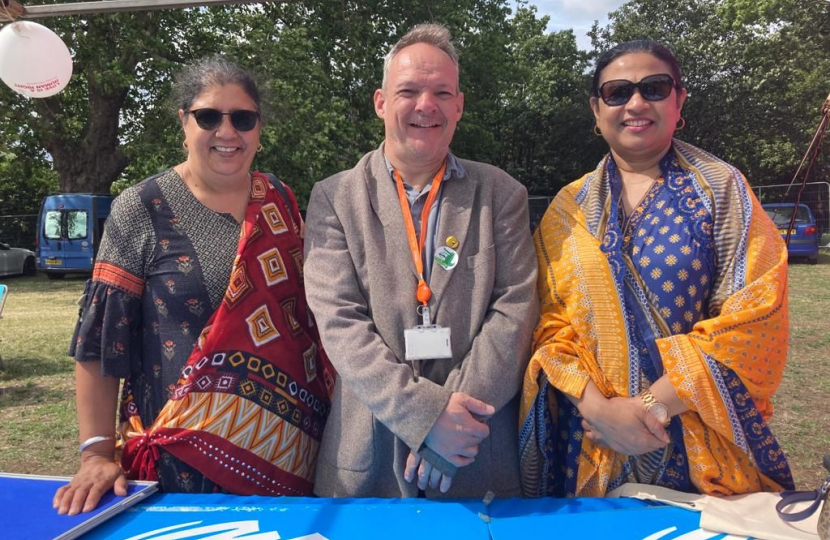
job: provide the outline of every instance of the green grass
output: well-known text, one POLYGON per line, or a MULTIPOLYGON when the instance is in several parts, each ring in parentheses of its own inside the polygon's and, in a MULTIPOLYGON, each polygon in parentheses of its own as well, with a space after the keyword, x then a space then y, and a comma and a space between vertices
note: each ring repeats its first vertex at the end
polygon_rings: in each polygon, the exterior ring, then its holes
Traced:
POLYGON ((65 475, 73 473, 78 464, 74 390, 73 360, 66 355, 78 312, 77 302, 83 290, 85 278, 69 278, 59 281, 50 281, 44 275, 33 278, 8 278, 4 281, 10 288, 0 328, 0 353, 3 362, 0 371, 0 471, 65 475))
MULTIPOLYGON (((73 378, 73 360, 66 356, 77 315, 77 301, 83 290, 84 278, 68 278, 62 281, 49 281, 43 275, 36 278, 10 278, 5 280, 10 290, 4 316, 0 324, 0 351, 5 366, 0 371, 0 471, 64 475, 72 475, 78 464, 73 378)), ((830 327, 827 323, 827 311, 830 306, 830 256, 823 253, 818 266, 793 262, 790 266, 790 347, 788 364, 781 387, 776 395, 772 428, 789 457, 799 488, 815 488, 827 474, 821 466, 822 455, 830 451, 830 327)))
POLYGON ((787 453, 798 487, 804 489, 815 489, 828 474, 821 465, 823 455, 830 452, 830 368, 830 327, 827 313, 830 308, 830 256, 822 252, 818 266, 791 262, 789 272, 790 344, 787 367, 782 384, 774 400, 775 412, 770 425, 787 453))

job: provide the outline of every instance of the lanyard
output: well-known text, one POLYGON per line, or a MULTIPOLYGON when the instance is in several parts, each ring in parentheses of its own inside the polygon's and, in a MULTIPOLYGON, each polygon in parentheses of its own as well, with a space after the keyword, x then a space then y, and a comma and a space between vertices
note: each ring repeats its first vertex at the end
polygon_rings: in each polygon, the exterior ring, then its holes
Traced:
POLYGON ((416 291, 416 299, 425 307, 431 296, 431 292, 423 277, 424 273, 422 256, 425 240, 428 233, 428 219, 430 210, 437 196, 446 168, 446 160, 432 180, 432 185, 421 213, 421 223, 420 238, 416 238, 413 220, 400 173, 396 169, 394 173, 399 199, 401 206, 410 249, 418 277, 418 285, 416 291))

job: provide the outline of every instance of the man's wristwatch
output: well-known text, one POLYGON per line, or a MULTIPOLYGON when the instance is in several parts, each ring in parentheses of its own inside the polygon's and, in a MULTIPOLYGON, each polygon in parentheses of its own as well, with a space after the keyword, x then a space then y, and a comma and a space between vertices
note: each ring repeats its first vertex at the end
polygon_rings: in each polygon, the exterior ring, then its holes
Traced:
POLYGON ((645 407, 647 412, 655 416, 665 428, 669 425, 671 419, 667 407, 662 403, 658 401, 648 389, 646 389, 639 395, 645 407))

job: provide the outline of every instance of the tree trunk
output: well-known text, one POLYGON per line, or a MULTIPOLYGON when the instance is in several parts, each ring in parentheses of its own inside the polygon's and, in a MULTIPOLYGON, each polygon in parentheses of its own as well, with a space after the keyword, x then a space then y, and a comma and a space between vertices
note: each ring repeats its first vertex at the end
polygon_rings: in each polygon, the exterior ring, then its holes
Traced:
MULTIPOLYGON (((44 146, 51 156, 54 169, 58 174, 60 191, 72 193, 92 193, 109 194, 111 186, 128 164, 128 157, 120 150, 119 125, 134 73, 142 53, 128 42, 121 43, 119 32, 125 31, 116 18, 91 17, 76 30, 85 34, 88 43, 111 43, 112 62, 107 62, 105 57, 76 59, 73 83, 86 82, 87 104, 78 107, 78 99, 53 97, 35 101, 34 105, 38 113, 38 131, 41 135, 44 146)), ((148 32, 158 15, 150 13, 134 15, 135 21, 130 23, 148 32)))
MULTIPOLYGON (((58 172, 60 192, 93 193, 109 194, 111 185, 128 164, 128 159, 119 148, 118 131, 120 114, 128 89, 122 88, 105 95, 93 81, 88 85, 89 95, 89 113, 83 135, 78 139, 60 137, 58 133, 44 139, 45 148, 52 155, 54 168, 58 172)), ((45 104, 41 109, 46 108, 49 104, 45 104)))

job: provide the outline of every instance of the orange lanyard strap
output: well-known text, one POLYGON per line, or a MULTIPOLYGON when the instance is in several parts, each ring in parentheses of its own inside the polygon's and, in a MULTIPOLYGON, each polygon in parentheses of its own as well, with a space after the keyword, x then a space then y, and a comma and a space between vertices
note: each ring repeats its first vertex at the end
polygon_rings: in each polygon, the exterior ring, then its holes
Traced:
POLYGON ((416 298, 423 305, 427 304, 431 296, 431 292, 424 279, 424 272, 422 255, 426 238, 428 233, 428 223, 429 213, 438 193, 446 168, 446 160, 433 178, 431 187, 421 213, 421 228, 419 238, 416 237, 414 225, 408 200, 405 191, 402 178, 399 172, 395 169, 394 174, 409 244, 418 277, 418 286, 416 290, 416 298))

